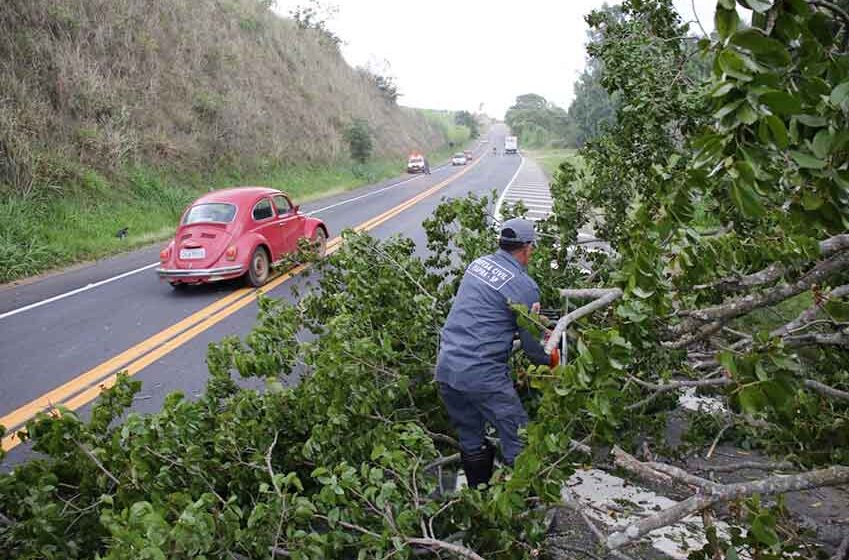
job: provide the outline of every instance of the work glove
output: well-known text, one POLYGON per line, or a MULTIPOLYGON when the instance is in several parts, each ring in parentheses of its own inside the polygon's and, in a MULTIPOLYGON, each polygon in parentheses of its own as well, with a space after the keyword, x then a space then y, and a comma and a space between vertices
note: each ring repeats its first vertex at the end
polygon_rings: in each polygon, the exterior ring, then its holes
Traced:
POLYGON ((554 368, 560 365, 560 352, 559 347, 555 347, 550 354, 550 368, 554 368))
MULTIPOLYGON (((554 368, 560 365, 560 342, 549 354, 550 358, 549 367, 554 368)), ((547 344, 552 333, 549 329, 545 334, 543 340, 543 345, 547 344)))

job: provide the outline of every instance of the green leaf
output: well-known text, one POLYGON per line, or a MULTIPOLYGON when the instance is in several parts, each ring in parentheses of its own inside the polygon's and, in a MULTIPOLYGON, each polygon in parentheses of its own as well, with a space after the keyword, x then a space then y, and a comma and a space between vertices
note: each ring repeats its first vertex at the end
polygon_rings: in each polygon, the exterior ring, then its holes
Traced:
POLYGON ((786 149, 788 145, 788 132, 782 119, 774 115, 765 117, 765 121, 769 128, 772 139, 776 146, 781 149, 786 149))
POLYGON ((740 3, 744 6, 756 12, 761 13, 765 12, 772 7, 772 2, 764 0, 740 0, 740 3))
POLYGON ((786 48, 778 41, 772 38, 768 37, 759 29, 752 27, 736 32, 731 38, 731 42, 750 51, 760 59, 768 63, 776 65, 786 65, 790 63, 790 55, 786 48))
POLYGON ((812 143, 812 148, 815 155, 821 159, 825 159, 830 153, 832 143, 834 136, 828 129, 821 129, 816 135, 812 143))
POLYGON ((739 557, 733 545, 728 545, 730 546, 726 549, 725 556, 725 560, 739 560, 739 557))
POLYGON ((729 9, 718 5, 715 15, 715 27, 721 39, 726 39, 737 30, 739 23, 739 17, 735 9, 729 9))
POLYGON ((764 209, 761 203, 759 195, 749 186, 736 180, 731 183, 730 191, 731 197, 735 204, 744 216, 751 218, 756 218, 761 217, 764 213, 764 209))
POLYGON ((654 291, 643 290, 640 286, 636 286, 630 291, 640 299, 648 299, 654 295, 654 291))
POLYGON ((712 91, 711 96, 716 98, 717 97, 721 97, 725 95, 734 89, 735 84, 731 82, 720 82, 718 86, 712 91))
POLYGON ((719 0, 718 5, 728 10, 735 10, 736 8, 736 1, 734 0, 719 0))
POLYGON ((757 516, 752 520, 751 527, 752 532, 758 541, 771 547, 777 546, 780 540, 774 529, 775 523, 772 516, 762 514, 757 516))
POLYGON ((807 169, 821 169, 826 168, 827 162, 812 155, 803 152, 795 151, 791 151, 790 154, 792 158, 797 164, 799 167, 807 169))
POLYGON ((812 211, 816 210, 821 207, 824 201, 817 193, 806 191, 802 196, 802 204, 805 210, 812 211))
POLYGON ((735 360, 734 355, 731 351, 721 351, 717 356, 718 361, 732 376, 732 377, 737 375, 737 368, 735 360))
POLYGON ((781 115, 792 115, 801 112, 802 108, 800 100, 787 92, 779 90, 773 90, 763 94, 758 99, 765 104, 773 111, 781 115))
POLYGON ((824 310, 835 320, 841 322, 849 321, 849 302, 838 300, 829 300, 824 306, 824 310))
POLYGON ((799 115, 795 117, 800 123, 813 128, 823 127, 827 125, 828 123, 824 117, 812 115, 799 115))
POLYGON ((767 400, 764 394, 761 390, 758 384, 745 386, 738 392, 738 399, 742 410, 747 413, 755 413, 765 408, 767 404, 767 400))
POLYGON ((742 55, 730 49, 725 49, 717 56, 717 61, 721 70, 727 75, 736 78, 741 81, 746 82, 751 81, 752 78, 748 70, 746 62, 742 55))
POLYGON ((740 99, 732 102, 725 105, 716 112, 713 116, 715 119, 720 120, 740 107, 745 100, 740 99))
POLYGON ((849 80, 848 80, 841 83, 833 89, 829 97, 830 102, 834 105, 840 107, 849 99, 849 80))
POLYGON ((758 117, 757 112, 747 103, 742 104, 737 113, 737 118, 742 122, 748 125, 752 125, 757 121, 758 117))

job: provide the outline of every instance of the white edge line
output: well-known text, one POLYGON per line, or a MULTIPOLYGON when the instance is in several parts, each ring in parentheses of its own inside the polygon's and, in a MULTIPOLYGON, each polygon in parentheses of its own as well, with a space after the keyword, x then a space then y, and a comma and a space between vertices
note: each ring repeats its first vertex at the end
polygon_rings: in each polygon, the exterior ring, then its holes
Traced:
POLYGON ((494 211, 494 216, 496 220, 500 223, 502 217, 500 212, 502 204, 506 194, 509 190, 519 173, 524 166, 525 160, 524 156, 520 154, 521 159, 520 164, 515 173, 502 192, 496 204, 494 211))
MULTIPOLYGON (((367 193, 348 199, 343 200, 325 207, 306 213, 306 215, 311 216, 340 206, 378 194, 420 178, 427 176, 424 174, 418 174, 414 176, 371 192, 367 193)), ((433 169, 432 171, 436 171, 448 167, 447 163, 433 169)))
POLYGON ((306 215, 311 216, 346 204, 365 198, 372 196, 420 178, 424 177, 426 174, 420 174, 413 177, 405 179, 397 183, 394 183, 374 191, 348 199, 343 200, 319 209, 306 213, 306 215))
POLYGON ((156 262, 97 282, 88 284, 80 288, 43 300, 0 314, 0 320, 32 309, 33 309, 101 286, 113 282, 154 267, 161 263, 156 262))
MULTIPOLYGON (((34 303, 0 314, 0 320, 61 300, 66 298, 101 286, 149 269, 159 265, 159 262, 156 262, 97 282, 88 284, 84 286, 34 303)), ((392 184, 375 191, 336 203, 332 205, 307 213, 308 216, 382 192, 420 178, 425 175, 421 174, 392 184)), ((444 164, 433 169, 435 171, 446 168, 448 164, 444 164)))

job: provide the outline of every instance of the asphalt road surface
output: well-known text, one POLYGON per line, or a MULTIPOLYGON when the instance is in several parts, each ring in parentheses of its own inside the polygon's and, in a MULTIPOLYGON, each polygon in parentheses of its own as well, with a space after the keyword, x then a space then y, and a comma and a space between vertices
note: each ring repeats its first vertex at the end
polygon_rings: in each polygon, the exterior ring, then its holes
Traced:
MULTIPOLYGON (((234 281, 177 291, 159 280, 155 272, 160 244, 32 281, 0 287, 0 424, 11 431, 19 428, 38 411, 60 404, 84 414, 104 385, 109 385, 115 373, 124 369, 144 383, 133 409, 144 413, 158 410, 166 394, 178 390, 189 396, 203 392, 207 378, 206 351, 209 344, 230 335, 246 336, 257 317, 256 292, 234 281)), ((303 205, 301 209, 326 221, 331 239, 347 228, 361 228, 382 239, 399 233, 413 239, 422 252, 426 240, 421 224, 433 211, 441 199, 503 191, 517 172, 521 156, 492 155, 491 146, 502 146, 506 128, 495 125, 488 135, 489 142, 475 148, 476 157, 468 166, 434 166, 431 175, 404 176, 303 205)), ((262 288, 269 296, 291 298, 291 285, 299 281, 296 274, 284 274, 262 288)), ((29 455, 28 445, 20 445, 15 435, 6 436, 1 443, 10 452, 6 464, 15 464, 29 455)))

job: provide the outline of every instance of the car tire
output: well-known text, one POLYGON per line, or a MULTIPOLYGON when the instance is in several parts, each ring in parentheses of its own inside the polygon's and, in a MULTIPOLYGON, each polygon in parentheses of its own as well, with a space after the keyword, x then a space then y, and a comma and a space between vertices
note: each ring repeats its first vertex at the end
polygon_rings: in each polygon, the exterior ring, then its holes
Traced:
POLYGON ((248 270, 246 277, 247 282, 252 286, 257 288, 262 286, 267 282, 270 275, 270 261, 267 251, 262 247, 257 247, 251 257, 248 270))
POLYGON ((319 227, 314 232, 311 239, 312 246, 315 251, 318 258, 321 259, 325 257, 327 245, 327 235, 323 228, 319 227))
POLYGON ((179 291, 183 291, 187 289, 188 284, 183 282, 169 282, 170 285, 174 290, 179 291))

